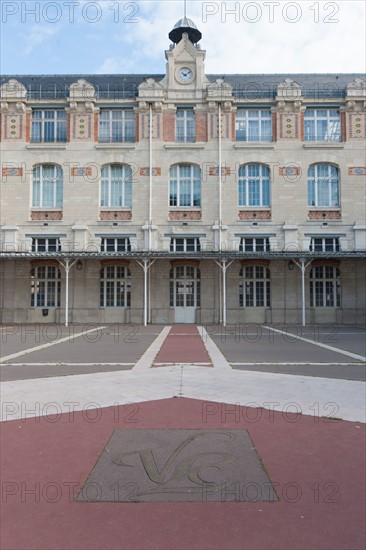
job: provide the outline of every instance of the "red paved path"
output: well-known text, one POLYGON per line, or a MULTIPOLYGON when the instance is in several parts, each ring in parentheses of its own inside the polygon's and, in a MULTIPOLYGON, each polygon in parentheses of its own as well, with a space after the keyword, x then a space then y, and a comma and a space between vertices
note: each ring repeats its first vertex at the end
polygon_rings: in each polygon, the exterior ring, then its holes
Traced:
POLYGON ((365 425, 349 422, 331 422, 304 416, 284 415, 259 409, 238 408, 235 415, 229 413, 232 407, 213 403, 206 416, 207 403, 189 399, 169 399, 139 404, 137 413, 131 416, 131 409, 117 408, 101 409, 97 423, 92 421, 94 412, 89 410, 89 422, 83 413, 63 414, 58 422, 51 422, 52 418, 31 419, 1 423, 2 466, 1 546, 2 550, 208 550, 363 550, 365 546, 365 425), (280 498, 279 502, 239 503, 91 503, 75 502, 70 498, 66 482, 76 483, 75 489, 84 482, 114 430, 120 429, 157 428, 247 429, 280 498), (24 492, 39 487, 40 497, 24 492), (13 490, 13 495, 3 493, 5 488, 13 490), (138 424, 126 422, 128 418, 138 420, 138 424), (297 492, 299 496, 297 502, 292 502, 297 492), (57 495, 57 487, 61 487, 61 495, 57 495), (58 502, 52 502, 58 496, 58 502))
POLYGON ((174 325, 171 329, 158 354, 153 363, 168 363, 172 364, 177 363, 210 363, 206 366, 212 366, 211 360, 207 352, 197 327, 189 325, 174 325))

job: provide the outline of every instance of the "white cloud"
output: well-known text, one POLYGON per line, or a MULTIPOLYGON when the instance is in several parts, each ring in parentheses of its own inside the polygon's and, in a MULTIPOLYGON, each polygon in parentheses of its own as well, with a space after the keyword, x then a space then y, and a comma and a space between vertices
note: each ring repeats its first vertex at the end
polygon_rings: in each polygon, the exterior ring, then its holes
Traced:
POLYGON ((22 36, 25 40, 26 44, 22 52, 26 56, 32 53, 35 48, 44 42, 50 39, 59 32, 60 28, 56 26, 45 26, 35 25, 29 35, 22 36))

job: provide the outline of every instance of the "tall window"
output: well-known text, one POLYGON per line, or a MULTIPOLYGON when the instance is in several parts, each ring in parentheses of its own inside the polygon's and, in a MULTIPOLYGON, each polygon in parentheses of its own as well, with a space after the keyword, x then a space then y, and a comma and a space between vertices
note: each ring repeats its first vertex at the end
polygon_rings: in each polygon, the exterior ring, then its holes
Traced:
POLYGON ((304 137, 305 141, 340 141, 341 137, 341 123, 339 110, 334 109, 306 109, 304 117, 304 137))
POLYGON ((61 251, 61 246, 59 238, 53 238, 49 237, 45 238, 38 238, 34 237, 36 238, 32 238, 32 252, 57 252, 61 251))
POLYGON ((128 109, 110 110, 106 109, 101 111, 99 117, 99 142, 103 143, 124 142, 135 142, 135 115, 133 109, 128 109))
POLYGON ((187 109, 178 108, 176 114, 176 141, 181 142, 195 142, 195 116, 193 108, 187 109))
POLYGON ((32 111, 31 134, 31 142, 37 142, 51 143, 58 142, 66 142, 67 138, 66 119, 66 111, 60 109, 56 110, 46 109, 48 110, 35 109, 32 111))
POLYGON ((199 252, 201 249, 200 242, 200 238, 171 238, 170 249, 171 252, 199 252))
POLYGON ((337 168, 329 164, 314 164, 309 167, 308 172, 308 206, 325 207, 339 207, 339 172, 337 168))
POLYGON ((129 268, 122 266, 109 266, 101 270, 100 275, 100 307, 131 307, 131 274, 129 268))
POLYGON ((270 307, 270 269, 260 266, 248 266, 242 268, 239 274, 241 280, 239 286, 239 299, 240 307, 270 307))
POLYGON ((31 270, 31 307, 60 307, 61 283, 61 274, 59 268, 52 266, 39 266, 31 270))
POLYGON ((173 165, 170 170, 170 206, 177 207, 197 207, 201 205, 201 172, 200 168, 194 165, 173 165))
POLYGON ((310 273, 310 299, 311 307, 340 307, 340 273, 339 269, 332 266, 317 266, 312 269, 310 273))
POLYGON ((319 252, 335 252, 340 250, 339 237, 312 237, 310 245, 310 251, 319 252))
POLYGON ((56 208, 61 208, 63 203, 63 177, 62 170, 60 167, 53 165, 37 165, 33 171, 33 190, 32 205, 33 207, 56 208))
POLYGON ((246 238, 241 238, 239 249, 239 251, 256 252, 262 252, 270 250, 270 243, 268 237, 260 237, 250 238, 244 237, 246 238))
POLYGON ((268 142, 272 141, 272 120, 271 111, 262 109, 257 110, 253 109, 238 109, 236 113, 235 128, 236 141, 245 141, 249 142, 254 141, 263 141, 268 142))
POLYGON ((239 206, 247 207, 250 206, 255 206, 270 207, 270 174, 269 169, 267 166, 259 164, 246 164, 239 167, 239 206))
POLYGON ((107 165, 102 168, 101 175, 101 207, 119 207, 132 208, 132 170, 130 166, 126 165, 107 165))

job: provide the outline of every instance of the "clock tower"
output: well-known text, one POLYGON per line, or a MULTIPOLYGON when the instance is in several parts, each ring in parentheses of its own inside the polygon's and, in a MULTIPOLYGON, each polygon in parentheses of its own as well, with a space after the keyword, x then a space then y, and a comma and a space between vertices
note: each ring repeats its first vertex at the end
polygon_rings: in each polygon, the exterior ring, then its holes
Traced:
POLYGON ((176 23, 169 36, 172 43, 168 51, 165 52, 167 63, 167 71, 166 76, 160 83, 163 87, 167 89, 169 95, 171 91, 180 92, 184 95, 189 92, 194 94, 195 91, 201 90, 207 86, 208 81, 204 73, 204 69, 205 51, 202 51, 198 43, 201 39, 202 35, 192 20, 185 16, 176 23))

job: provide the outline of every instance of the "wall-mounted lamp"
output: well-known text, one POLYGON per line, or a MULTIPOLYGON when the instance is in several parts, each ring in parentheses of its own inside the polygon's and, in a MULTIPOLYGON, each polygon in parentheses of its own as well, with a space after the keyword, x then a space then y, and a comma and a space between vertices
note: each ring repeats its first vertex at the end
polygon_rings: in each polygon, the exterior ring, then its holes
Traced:
POLYGON ((78 260, 76 264, 76 268, 78 271, 82 270, 83 265, 81 260, 78 260))
POLYGON ((288 263, 288 269, 291 271, 295 270, 294 269, 295 264, 294 263, 291 259, 288 263))

